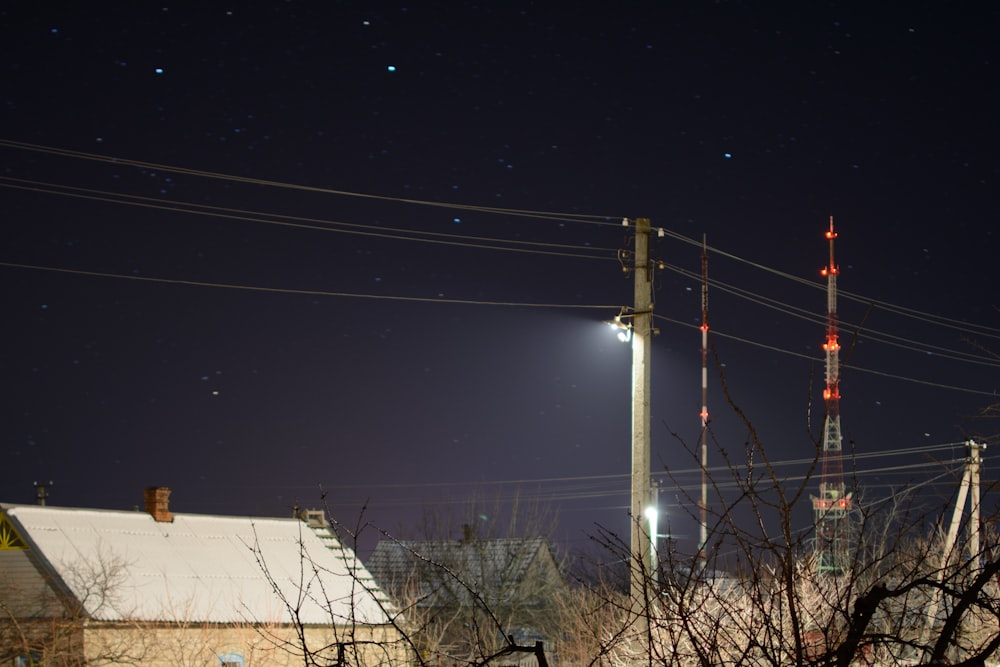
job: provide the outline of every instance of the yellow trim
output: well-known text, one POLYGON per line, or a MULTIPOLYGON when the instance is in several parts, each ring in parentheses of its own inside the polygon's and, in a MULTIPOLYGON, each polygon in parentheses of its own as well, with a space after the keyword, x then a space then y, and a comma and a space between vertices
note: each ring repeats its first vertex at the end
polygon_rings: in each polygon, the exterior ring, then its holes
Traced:
POLYGON ((7 550, 22 550, 27 548, 27 546, 5 514, 0 513, 0 551, 7 550))

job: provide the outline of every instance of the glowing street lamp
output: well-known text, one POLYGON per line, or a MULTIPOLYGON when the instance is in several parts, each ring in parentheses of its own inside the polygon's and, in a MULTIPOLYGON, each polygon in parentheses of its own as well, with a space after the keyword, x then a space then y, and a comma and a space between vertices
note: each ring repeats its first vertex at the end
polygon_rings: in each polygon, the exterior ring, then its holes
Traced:
POLYGON ((631 323, 624 322, 622 319, 630 316, 625 313, 626 309, 624 306, 621 312, 613 318, 613 320, 607 322, 607 324, 617 331, 617 337, 622 342, 629 342, 632 337, 632 331, 633 327, 631 323))
POLYGON ((657 541, 660 536, 658 532, 658 508, 654 505, 647 507, 644 513, 649 527, 650 535, 650 557, 654 571, 658 571, 657 541))

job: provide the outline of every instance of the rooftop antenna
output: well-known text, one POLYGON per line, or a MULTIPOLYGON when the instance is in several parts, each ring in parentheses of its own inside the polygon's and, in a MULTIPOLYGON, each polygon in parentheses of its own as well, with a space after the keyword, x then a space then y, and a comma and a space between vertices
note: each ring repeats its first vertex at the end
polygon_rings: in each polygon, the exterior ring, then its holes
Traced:
POLYGON ((49 488, 54 485, 54 481, 42 482, 35 481, 33 484, 36 489, 36 494, 37 504, 40 506, 45 506, 49 493, 49 488))

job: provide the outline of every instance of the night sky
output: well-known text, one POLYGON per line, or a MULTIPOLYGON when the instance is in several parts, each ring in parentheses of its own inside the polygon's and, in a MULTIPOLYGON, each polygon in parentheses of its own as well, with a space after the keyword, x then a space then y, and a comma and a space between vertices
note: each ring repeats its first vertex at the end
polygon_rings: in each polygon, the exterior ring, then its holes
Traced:
POLYGON ((708 235, 712 337, 718 360, 709 371, 713 466, 721 450, 745 464, 749 430, 726 404, 721 379, 783 474, 795 479, 815 454, 822 413, 826 230, 832 214, 839 234, 843 431, 867 499, 941 474, 969 435, 989 435, 997 425, 974 418, 1000 390, 998 283, 998 11, 988 4, 680 2, 674 3, 285 3, 80 3, 62 13, 33 2, 1 10, 0 287, 3 309, 0 501, 33 502, 35 481, 52 481, 50 504, 131 509, 149 484, 170 486, 173 511, 278 516, 325 502, 345 524, 364 519, 403 538, 415 536, 424 512, 458 512, 473 495, 508 507, 512 495, 558 510, 557 542, 567 550, 582 547, 598 525, 627 535, 630 440, 630 352, 603 323, 632 301, 632 283, 617 256, 632 243, 621 218, 648 217, 663 233, 651 250, 666 266, 656 274, 652 384, 653 462, 672 533, 681 541, 697 534, 682 487, 697 478, 691 453, 700 430, 700 242, 708 235))

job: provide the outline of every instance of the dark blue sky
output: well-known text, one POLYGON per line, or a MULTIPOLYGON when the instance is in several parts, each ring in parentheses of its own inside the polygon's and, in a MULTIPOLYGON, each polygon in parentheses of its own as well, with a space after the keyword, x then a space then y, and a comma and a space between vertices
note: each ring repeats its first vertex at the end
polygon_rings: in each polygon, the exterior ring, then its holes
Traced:
MULTIPOLYGON (((653 470, 692 468, 682 443, 698 440, 700 309, 698 243, 709 235, 714 339, 732 397, 752 421, 773 461, 810 458, 821 415, 825 232, 829 214, 837 220, 845 370, 842 383, 845 446, 872 453, 951 443, 995 427, 968 419, 992 400, 998 364, 976 346, 1000 349, 993 266, 997 256, 997 10, 841 3, 643 3, 565 10, 543 3, 432 4, 265 2, 242 6, 111 3, 65 11, 18 7, 0 12, 3 219, 0 252, 6 332, 3 356, 4 501, 31 502, 35 479, 53 479, 53 504, 130 508, 150 483, 171 486, 175 511, 277 515, 325 499, 348 524, 360 513, 395 534, 411 531, 425 503, 522 493, 560 508, 559 537, 569 547, 584 543, 595 522, 625 533, 629 466, 629 352, 600 325, 633 297, 615 254, 630 243, 620 217, 646 216, 667 232, 652 251, 669 266, 657 278, 653 381, 653 470), (230 209, 224 217, 192 214, 194 205, 230 209)), ((725 403, 713 368, 710 399, 717 445, 745 460, 746 429, 725 403)), ((860 475, 871 494, 932 474, 924 469, 860 475)), ((920 454, 859 461, 865 471, 927 460, 920 454)), ((682 507, 673 507, 677 535, 694 533, 682 507)), ((683 502, 664 479, 664 504, 683 502)))

